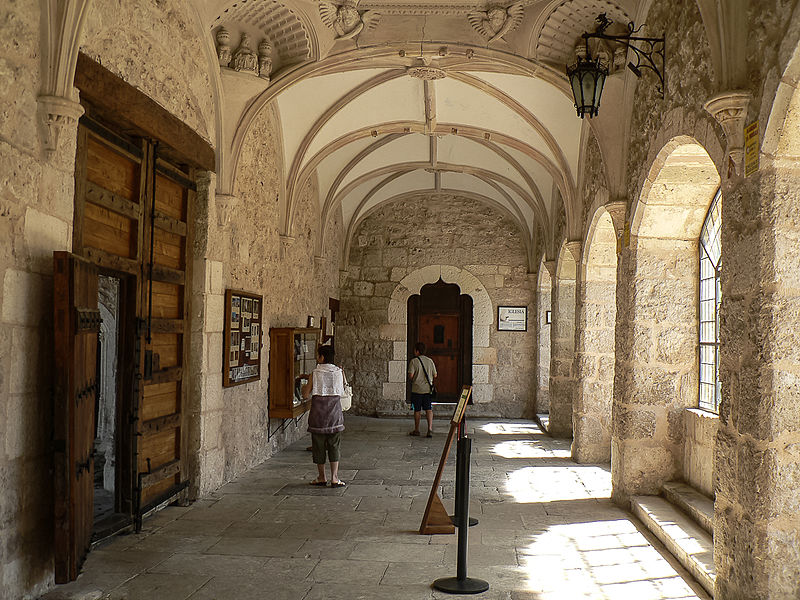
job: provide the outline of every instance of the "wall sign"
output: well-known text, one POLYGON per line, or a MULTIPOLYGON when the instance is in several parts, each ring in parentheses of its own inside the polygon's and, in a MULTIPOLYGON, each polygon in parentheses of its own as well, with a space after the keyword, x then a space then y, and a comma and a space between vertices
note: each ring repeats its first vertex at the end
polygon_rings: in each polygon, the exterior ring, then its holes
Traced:
POLYGON ((225 293, 225 322, 223 352, 223 387, 230 387, 260 379, 260 359, 262 344, 262 312, 263 300, 261 296, 230 289, 225 293))
POLYGON ((527 331, 527 306, 498 306, 498 331, 527 331))
POLYGON ((745 161, 745 177, 748 177, 759 170, 759 121, 758 120, 746 126, 744 131, 745 161))

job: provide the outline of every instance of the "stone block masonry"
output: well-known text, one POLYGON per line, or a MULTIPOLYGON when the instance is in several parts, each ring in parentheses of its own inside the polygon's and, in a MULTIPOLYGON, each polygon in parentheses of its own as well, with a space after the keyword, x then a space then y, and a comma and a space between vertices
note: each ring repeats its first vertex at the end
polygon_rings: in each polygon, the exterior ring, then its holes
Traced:
POLYGON ((422 286, 442 278, 445 282, 458 284, 462 294, 469 294, 473 299, 473 415, 519 417, 532 415, 535 390, 535 304, 521 234, 510 221, 476 201, 447 194, 413 195, 377 211, 363 222, 355 235, 347 269, 350 276, 344 282, 342 290, 342 312, 337 322, 337 352, 354 375, 354 410, 361 414, 406 415, 407 301, 412 294, 418 294, 422 286), (496 307, 504 304, 529 306, 528 332, 497 332, 496 307), (442 230, 458 231, 459 235, 442 236, 442 230))

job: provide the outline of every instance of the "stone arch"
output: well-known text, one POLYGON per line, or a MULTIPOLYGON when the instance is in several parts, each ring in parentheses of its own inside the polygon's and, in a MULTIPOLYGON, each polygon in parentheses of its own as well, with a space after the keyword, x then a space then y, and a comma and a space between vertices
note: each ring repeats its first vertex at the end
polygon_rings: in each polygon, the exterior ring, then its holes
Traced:
POLYGON ((536 414, 550 413, 550 380, 551 337, 552 301, 552 278, 544 257, 543 256, 538 269, 537 290, 536 296, 537 300, 537 379, 536 414))
POLYGON ((494 319, 494 311, 491 299, 486 289, 477 277, 467 270, 452 265, 430 265, 413 271, 398 283, 391 295, 388 308, 388 322, 390 326, 390 332, 387 338, 393 342, 393 360, 389 361, 389 381, 383 385, 383 412, 404 410, 406 377, 407 311, 407 301, 412 294, 418 294, 424 285, 434 283, 441 278, 444 282, 458 285, 462 293, 471 296, 473 301, 473 403, 490 403, 494 396, 494 387, 489 376, 490 352, 485 351, 490 347, 490 334, 494 319))
POLYGON ((576 390, 574 412, 574 433, 572 455, 578 463, 600 463, 609 462, 611 457, 611 427, 615 350, 617 256, 616 251, 616 232, 609 212, 602 205, 592 214, 579 270, 576 351, 576 390))
POLYGON ((571 437, 573 429, 572 417, 574 384, 573 367, 575 340, 576 284, 577 263, 573 253, 576 246, 580 246, 579 242, 565 242, 561 245, 556 263, 552 299, 551 352, 550 379, 550 407, 549 430, 554 436, 571 437))
POLYGON ((625 503, 632 494, 658 494, 664 482, 683 476, 684 414, 686 408, 696 407, 698 396, 698 239, 706 214, 721 181, 717 167, 705 147, 692 137, 678 136, 669 141, 657 154, 632 211, 630 248, 626 252, 619 270, 628 280, 619 282, 617 298, 616 354, 613 410, 612 475, 615 498, 625 503))

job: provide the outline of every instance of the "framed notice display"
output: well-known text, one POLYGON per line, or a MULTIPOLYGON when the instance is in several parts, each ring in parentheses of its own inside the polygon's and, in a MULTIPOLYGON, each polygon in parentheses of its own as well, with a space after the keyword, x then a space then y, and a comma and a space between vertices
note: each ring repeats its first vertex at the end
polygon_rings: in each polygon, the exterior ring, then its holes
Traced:
POLYGON ((225 295, 225 322, 223 350, 223 387, 230 387, 260 379, 260 372, 262 340, 262 296, 228 289, 225 295))
POLYGON ((527 331, 527 306, 498 306, 498 331, 527 331))

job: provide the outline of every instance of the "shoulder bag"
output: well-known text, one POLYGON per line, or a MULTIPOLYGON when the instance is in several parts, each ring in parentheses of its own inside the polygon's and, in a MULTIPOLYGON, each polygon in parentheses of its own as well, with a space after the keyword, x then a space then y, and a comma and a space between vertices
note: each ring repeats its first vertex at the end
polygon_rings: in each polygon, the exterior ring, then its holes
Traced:
POLYGON ((347 411, 351 408, 352 402, 352 388, 348 382, 347 382, 345 374, 342 368, 342 374, 344 386, 343 392, 340 396, 341 407, 343 411, 347 411))

